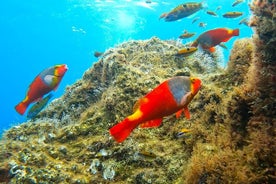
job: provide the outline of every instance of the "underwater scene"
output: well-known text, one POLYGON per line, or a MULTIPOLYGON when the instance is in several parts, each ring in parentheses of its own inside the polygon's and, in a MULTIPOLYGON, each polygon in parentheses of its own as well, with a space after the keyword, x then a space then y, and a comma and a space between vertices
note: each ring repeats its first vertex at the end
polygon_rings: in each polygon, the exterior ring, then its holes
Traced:
POLYGON ((276 172, 275 168, 276 152, 275 130, 276 118, 276 0, 171 0, 64 0, 30 1, 11 0, 1 2, 0 11, 0 49, 2 88, 1 92, 2 102, 0 128, 0 184, 103 184, 107 183, 122 184, 220 184, 226 183, 251 184, 268 184, 276 183, 276 172))

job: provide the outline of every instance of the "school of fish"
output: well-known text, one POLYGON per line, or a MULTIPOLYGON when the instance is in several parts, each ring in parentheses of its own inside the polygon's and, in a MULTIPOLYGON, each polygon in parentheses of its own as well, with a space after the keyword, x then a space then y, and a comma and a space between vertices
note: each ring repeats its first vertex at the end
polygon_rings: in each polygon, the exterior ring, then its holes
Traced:
MULTIPOLYGON (((166 80, 160 84, 151 91, 137 101, 133 109, 133 113, 109 129, 110 135, 119 143, 120 143, 127 139, 134 129, 138 127, 144 128, 159 127, 162 123, 163 118, 171 115, 175 113, 178 119, 183 113, 187 119, 190 119, 190 114, 188 108, 189 103, 193 100, 194 96, 198 93, 201 87, 201 81, 199 78, 187 76, 177 76, 166 80)), ((23 115, 28 108, 30 104, 35 104, 28 110, 27 118, 33 118, 48 104, 53 95, 49 92, 55 91, 59 85, 68 68, 66 64, 60 64, 45 69, 34 78, 28 89, 25 97, 20 103, 15 106, 15 110, 20 114, 23 115)), ((189 45, 177 51, 173 56, 180 57, 187 57, 198 51, 199 48, 210 53, 215 52, 215 48, 217 45, 227 49, 227 47, 223 44, 235 36, 239 36, 240 29, 232 29, 224 27, 220 28, 217 28, 203 32, 189 45)), ((177 21, 195 14, 200 11, 205 11, 209 15, 216 17, 219 17, 218 12, 221 8, 221 6, 217 7, 215 11, 211 10, 206 10, 206 5, 202 2, 187 2, 176 6, 170 11, 160 15, 159 19, 164 19, 164 21, 169 22, 177 21)), ((234 11, 233 11, 223 13, 222 17, 227 18, 236 18, 242 16, 244 12, 234 11)), ((196 33, 185 30, 179 37, 179 39, 191 39, 196 33)), ((183 128, 177 135, 177 137, 181 137, 192 132, 192 130, 183 128)), ((147 151, 143 151, 138 154, 155 157, 156 155, 147 151)), ((232 8, 244 2, 243 0, 235 0, 232 5, 232 8)), ((208 23, 200 21, 198 25, 200 27, 205 28, 208 23)), ((103 55, 103 52, 94 51, 94 56, 99 57, 103 55)), ((243 18, 239 23, 240 24, 248 25, 247 19, 243 18)), ((201 18, 196 16, 191 23, 193 24, 201 18)), ((153 2, 148 0, 144 2, 149 4, 153 2)))

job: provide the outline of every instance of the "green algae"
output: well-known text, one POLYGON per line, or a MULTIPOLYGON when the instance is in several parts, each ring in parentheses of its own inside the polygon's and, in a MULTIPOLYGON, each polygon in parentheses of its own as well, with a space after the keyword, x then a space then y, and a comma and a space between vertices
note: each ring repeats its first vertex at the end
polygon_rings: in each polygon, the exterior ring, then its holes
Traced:
MULTIPOLYGON (((273 38, 266 38, 245 39, 237 40, 234 44, 228 65, 225 70, 219 67, 219 61, 208 55, 198 52, 189 57, 175 57, 175 53, 183 46, 173 41, 163 41, 155 37, 145 41, 129 41, 106 51, 98 62, 85 72, 82 78, 71 86, 67 87, 65 94, 60 98, 55 100, 33 120, 12 128, 6 131, 1 141, 0 162, 0 170, 5 174, 8 169, 12 176, 6 179, 12 183, 160 183, 269 183, 273 181, 275 157, 273 153, 275 146, 273 125, 275 127, 275 88, 272 84, 275 74, 274 55, 268 54, 273 38), (154 129, 136 129, 124 143, 118 144, 110 137, 108 129, 132 112, 132 107, 137 100, 160 83, 168 78, 177 75, 188 75, 200 77, 203 82, 202 88, 190 105, 191 119, 187 120, 183 118, 177 119, 173 116, 165 118, 161 127, 154 129), (187 128, 193 130, 191 136, 177 139, 175 135, 183 128, 187 128), (135 155, 141 150, 149 150, 157 155, 153 158, 147 159, 135 155), (259 39, 271 40, 264 47, 259 39), (109 154, 100 154, 105 150, 109 154)), ((261 9, 256 7, 252 9, 258 14, 261 9)), ((257 33, 263 32, 261 28, 257 26, 257 33)))

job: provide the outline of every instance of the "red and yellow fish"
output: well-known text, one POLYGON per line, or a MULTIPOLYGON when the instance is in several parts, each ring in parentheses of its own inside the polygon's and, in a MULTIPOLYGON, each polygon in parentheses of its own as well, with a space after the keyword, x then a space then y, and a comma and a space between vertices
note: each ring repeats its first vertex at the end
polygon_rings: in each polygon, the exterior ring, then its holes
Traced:
POLYGON ((192 44, 191 46, 194 47, 200 46, 202 49, 207 50, 211 52, 214 52, 215 50, 215 46, 220 44, 222 42, 226 42, 231 38, 234 36, 239 36, 239 29, 234 29, 234 30, 226 28, 218 28, 216 29, 210 30, 201 34, 192 44))
POLYGON ((56 65, 52 67, 46 69, 41 72, 33 81, 29 87, 27 94, 24 100, 14 107, 19 114, 23 115, 30 104, 34 102, 38 101, 43 98, 43 96, 53 90, 56 90, 60 82, 67 70, 68 70, 67 65, 63 64, 61 65, 56 65))
POLYGON ((187 119, 191 118, 187 107, 193 98, 197 93, 201 87, 201 80, 197 78, 190 77, 184 76, 178 76, 167 80, 158 86, 139 100, 138 100, 134 106, 134 113, 126 118, 122 121, 114 126, 110 129, 110 133, 114 138, 118 142, 123 142, 138 125, 143 128, 152 127, 157 127, 161 125, 163 117, 176 113, 177 117, 180 117, 183 111, 187 119))
POLYGON ((168 13, 163 13, 159 18, 159 19, 164 18, 164 19, 166 22, 175 21, 181 19, 185 17, 187 17, 195 13, 203 8, 203 4, 201 3, 191 2, 187 2, 189 3, 184 3, 179 5, 172 10, 168 13))

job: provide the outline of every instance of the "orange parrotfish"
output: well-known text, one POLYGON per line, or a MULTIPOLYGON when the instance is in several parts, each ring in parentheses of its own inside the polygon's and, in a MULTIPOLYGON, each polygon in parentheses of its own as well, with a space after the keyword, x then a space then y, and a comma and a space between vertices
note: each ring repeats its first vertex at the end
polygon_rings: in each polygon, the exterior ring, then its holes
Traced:
POLYGON ((234 29, 234 30, 226 28, 218 28, 216 29, 210 30, 203 33, 193 42, 191 46, 195 47, 200 46, 203 50, 207 50, 211 52, 214 52, 215 50, 215 46, 220 44, 222 42, 226 42, 231 38, 234 36, 239 36, 239 29, 234 29))
POLYGON ((172 78, 165 81, 158 86, 139 100, 138 100, 134 106, 134 113, 126 118, 122 121, 111 128, 110 129, 110 133, 117 142, 123 142, 138 125, 142 128, 157 127, 161 125, 163 117, 176 113, 176 117, 180 117, 183 111, 187 119, 191 117, 188 109, 188 105, 194 97, 198 92, 201 87, 201 80, 197 78, 190 77, 184 76, 177 76, 172 78))
POLYGON ((42 100, 43 96, 47 94, 53 90, 56 90, 64 75, 68 69, 67 65, 63 64, 61 65, 56 65, 52 67, 48 68, 44 70, 37 76, 35 78, 33 81, 30 85, 26 95, 25 99, 17 105, 15 107, 16 111, 20 114, 23 115, 30 104, 37 101, 42 100))
POLYGON ((185 17, 187 17, 195 13, 203 8, 203 4, 202 3, 192 2, 187 2, 189 3, 184 3, 179 5, 172 10, 168 13, 164 13, 160 16, 160 20, 162 17, 167 22, 175 21, 181 19, 185 17))

